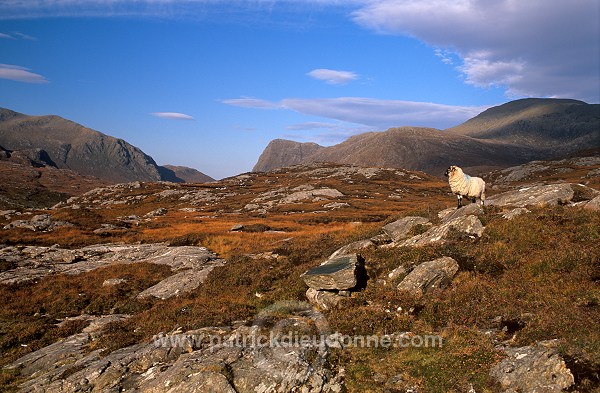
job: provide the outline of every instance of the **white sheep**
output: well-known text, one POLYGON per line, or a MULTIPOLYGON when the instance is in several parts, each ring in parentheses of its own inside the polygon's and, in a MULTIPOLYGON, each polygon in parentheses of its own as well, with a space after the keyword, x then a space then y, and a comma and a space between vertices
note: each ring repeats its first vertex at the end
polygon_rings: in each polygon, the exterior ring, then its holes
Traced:
POLYGON ((474 204, 477 198, 479 198, 483 207, 485 200, 485 184, 484 180, 478 177, 472 177, 465 174, 459 166, 451 166, 446 170, 445 174, 449 179, 449 183, 452 193, 457 195, 458 199, 458 208, 462 207, 462 200, 463 196, 471 199, 474 204))

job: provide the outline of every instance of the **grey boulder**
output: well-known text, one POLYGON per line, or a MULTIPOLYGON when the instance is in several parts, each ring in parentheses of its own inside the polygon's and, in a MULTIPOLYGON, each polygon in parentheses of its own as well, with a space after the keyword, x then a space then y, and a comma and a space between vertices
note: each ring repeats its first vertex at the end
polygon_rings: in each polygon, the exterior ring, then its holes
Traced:
POLYGON ((395 221, 386 225, 382 228, 384 232, 390 236, 392 240, 396 241, 404 239, 408 237, 410 232, 415 226, 420 225, 424 225, 430 222, 426 218, 415 216, 408 216, 401 219, 395 221))
POLYGON ((350 254, 333 257, 321 265, 313 268, 302 274, 301 277, 308 287, 318 290, 347 290, 355 288, 359 283, 364 267, 364 262, 363 258, 356 254, 350 254))
POLYGON ((504 348, 507 357, 493 367, 490 373, 492 377, 498 381, 505 392, 542 392, 547 393, 563 391, 574 384, 574 377, 559 354, 555 341, 543 341, 530 346, 515 348, 504 348))
POLYGON ((453 259, 449 257, 444 257, 430 261, 423 262, 410 272, 397 287, 400 290, 408 291, 416 295, 424 293, 430 292, 436 289, 443 289, 448 286, 459 269, 458 263, 453 259))

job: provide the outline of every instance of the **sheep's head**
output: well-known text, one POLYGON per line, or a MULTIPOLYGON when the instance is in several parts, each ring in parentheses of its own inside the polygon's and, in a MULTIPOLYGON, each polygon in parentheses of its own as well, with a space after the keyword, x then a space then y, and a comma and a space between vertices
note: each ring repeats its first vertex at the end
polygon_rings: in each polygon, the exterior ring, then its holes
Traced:
POLYGON ((455 166, 451 166, 445 171, 444 175, 447 177, 448 177, 454 172, 456 167, 455 166))
POLYGON ((447 177, 452 177, 453 175, 462 174, 462 171, 460 167, 456 166, 450 166, 446 171, 444 175, 447 177))

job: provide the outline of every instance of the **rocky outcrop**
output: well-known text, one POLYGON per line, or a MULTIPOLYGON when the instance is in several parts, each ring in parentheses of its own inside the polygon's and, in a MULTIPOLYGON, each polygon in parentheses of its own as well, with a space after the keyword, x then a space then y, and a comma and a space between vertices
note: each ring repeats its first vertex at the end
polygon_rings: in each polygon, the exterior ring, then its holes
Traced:
POLYGON ((410 272, 401 282, 397 287, 399 290, 408 291, 418 296, 424 293, 431 292, 436 289, 443 289, 448 286, 459 269, 458 263, 453 259, 449 257, 443 257, 434 260, 421 263, 410 272))
POLYGON ((307 200, 316 201, 321 200, 324 198, 336 198, 343 197, 342 193, 335 189, 329 188, 322 188, 320 189, 313 189, 297 191, 287 196, 280 200, 279 204, 287 204, 299 202, 307 200))
POLYGON ((328 260, 322 264, 305 272, 301 277, 308 287, 318 290, 349 290, 355 288, 360 281, 361 271, 364 267, 364 260, 357 254, 342 255, 328 260))
POLYGON ((198 287, 202 283, 205 281, 211 271, 216 267, 224 265, 224 260, 217 260, 212 263, 208 264, 200 268, 187 269, 165 279, 153 286, 143 291, 136 296, 139 298, 153 297, 162 299, 166 299, 182 293, 190 292, 198 287))
POLYGON ((313 288, 309 288, 306 293, 306 297, 309 302, 310 303, 324 310, 329 310, 337 307, 340 302, 345 298, 350 296, 349 291, 342 291, 342 294, 339 292, 330 291, 326 290, 318 290, 313 288))
POLYGON ((116 244, 96 245, 73 250, 56 247, 5 247, 0 249, 0 258, 9 262, 16 267, 0 272, 0 284, 11 284, 32 281, 53 274, 79 274, 116 263, 128 264, 145 262, 170 266, 175 275, 169 277, 141 293, 140 297, 154 296, 160 298, 166 298, 195 289, 205 280, 209 272, 216 267, 226 263, 204 247, 194 247, 190 246, 170 247, 163 243, 153 244, 123 245, 116 244))
POLYGON ((18 369, 27 380, 19 386, 21 392, 101 392, 130 390, 148 392, 235 392, 239 393, 280 392, 334 393, 342 390, 343 374, 328 363, 329 348, 317 342, 298 343, 293 341, 291 333, 284 329, 291 325, 297 329, 308 328, 315 323, 308 317, 294 316, 277 322, 280 329, 267 330, 257 325, 219 328, 209 327, 183 333, 179 331, 156 336, 153 342, 133 345, 107 354, 101 354, 101 348, 88 353, 85 349, 92 339, 90 333, 80 333, 28 355, 12 363, 9 368, 18 369))
POLYGON ((574 196, 574 192, 570 184, 566 183, 560 183, 558 184, 542 185, 522 188, 518 190, 506 192, 496 195, 486 200, 486 204, 494 206, 512 206, 516 207, 535 206, 554 206, 560 204, 568 204, 574 196))
POLYGON ((431 227, 431 228, 422 234, 414 236, 404 241, 393 243, 388 246, 395 247, 419 247, 431 244, 441 244, 445 242, 447 237, 452 230, 474 237, 480 237, 483 233, 485 228, 483 226, 480 220, 474 215, 462 215, 449 221, 445 222, 440 225, 431 227))
POLYGON ((600 209, 600 196, 598 196, 588 201, 582 203, 582 207, 589 210, 599 211, 600 209))
POLYGON ((329 259, 319 266, 313 268, 302 274, 301 277, 309 288, 306 293, 307 299, 312 303, 323 309, 330 309, 337 306, 343 298, 351 296, 352 292, 364 288, 368 279, 364 264, 364 260, 359 254, 353 254, 337 255, 335 253, 329 259))
POLYGON ((55 220, 48 214, 35 215, 31 220, 19 220, 13 221, 2 228, 4 229, 21 228, 28 229, 34 231, 52 231, 58 228, 65 227, 73 227, 74 225, 68 222, 57 220, 55 220))
POLYGON ((397 241, 402 240, 408 237, 413 228, 418 225, 425 225, 429 223, 429 220, 422 217, 408 216, 383 226, 382 230, 390 236, 393 241, 397 241))
MULTIPOLYGON (((286 205, 300 203, 307 203, 325 201, 335 198, 345 197, 343 193, 336 189, 328 187, 315 188, 312 184, 303 184, 292 188, 281 188, 264 192, 255 197, 252 201, 244 206, 244 210, 264 213, 273 208, 280 205, 286 205)), ((347 203, 331 202, 323 205, 323 208, 331 210, 349 206, 347 203)))
POLYGON ((497 380, 506 393, 521 392, 561 392, 570 387, 574 384, 574 377, 559 354, 556 341, 546 341, 536 343, 535 345, 515 348, 503 348, 502 351, 506 353, 507 357, 493 367, 491 371, 492 377, 497 380))

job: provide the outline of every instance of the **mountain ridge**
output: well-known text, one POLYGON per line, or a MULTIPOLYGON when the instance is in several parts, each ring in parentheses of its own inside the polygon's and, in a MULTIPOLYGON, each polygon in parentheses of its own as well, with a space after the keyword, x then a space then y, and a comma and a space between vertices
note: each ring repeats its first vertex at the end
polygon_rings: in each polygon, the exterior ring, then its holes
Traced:
POLYGON ((55 166, 60 169, 69 169, 84 176, 94 176, 101 179, 113 182, 148 181, 166 181, 183 182, 170 169, 159 166, 154 159, 135 146, 120 138, 116 138, 55 115, 37 116, 30 116, 0 107, 0 146, 12 151, 19 151, 35 149, 40 149, 44 151, 55 166))
MULTIPOLYGON (((400 127, 378 132, 369 132, 352 136, 337 145, 322 147, 300 162, 330 162, 347 164, 401 168, 419 170, 438 175, 450 165, 457 164, 467 168, 482 170, 498 169, 537 159, 550 159, 564 156, 600 145, 600 105, 567 99, 521 99, 490 108, 458 126, 443 130, 421 127, 400 127)), ((281 160, 285 155, 273 150, 277 146, 270 143, 261 156, 254 170, 270 170, 299 163, 297 159, 292 162, 281 160), (278 161, 269 159, 278 156, 278 161)), ((300 142, 286 141, 286 150, 292 150, 301 146, 300 142)))

